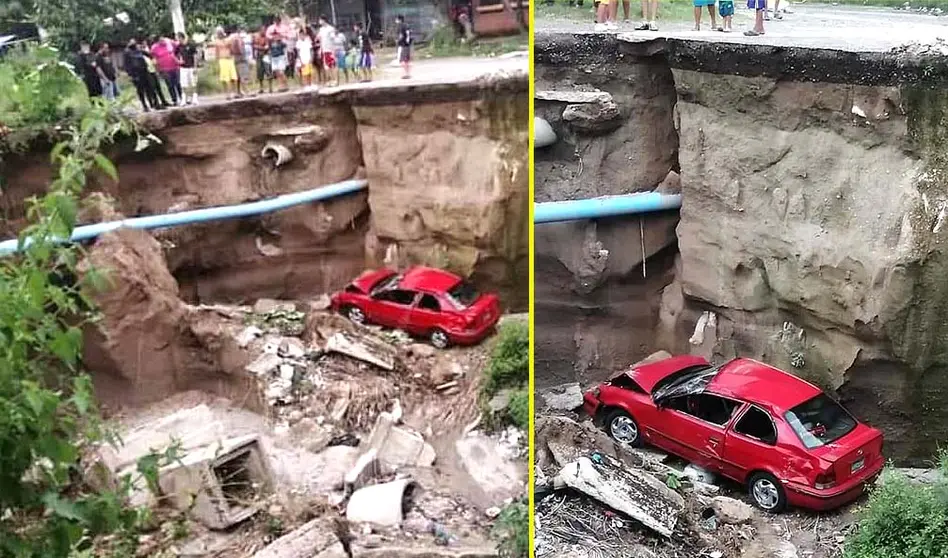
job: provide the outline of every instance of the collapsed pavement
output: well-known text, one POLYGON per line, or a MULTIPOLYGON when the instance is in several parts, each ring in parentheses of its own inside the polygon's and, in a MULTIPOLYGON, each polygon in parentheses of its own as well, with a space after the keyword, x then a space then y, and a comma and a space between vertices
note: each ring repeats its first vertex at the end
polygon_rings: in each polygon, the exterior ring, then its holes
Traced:
POLYGON ((97 388, 119 382, 130 393, 151 388, 161 391, 110 409, 121 444, 101 447, 86 457, 86 480, 101 487, 132 478, 132 502, 189 525, 189 537, 172 541, 155 534, 147 537, 155 548, 172 544, 179 556, 342 557, 342 545, 327 526, 340 519, 350 528, 355 556, 497 556, 489 531, 499 509, 526 493, 526 436, 515 429, 495 432, 478 429, 477 392, 489 345, 441 351, 416 342, 402 332, 359 326, 329 312, 326 295, 308 301, 258 300, 252 305, 188 305, 176 297, 176 283, 165 268, 157 241, 138 230, 107 234, 90 249, 90 261, 98 268, 109 270, 110 289, 97 295, 108 315, 86 332, 102 354, 137 347, 139 366, 128 367, 128 360, 110 359, 119 369, 91 370, 97 388), (138 459, 171 447, 176 457, 160 469, 155 484, 137 474, 138 459), (190 374, 197 364, 209 378, 197 382, 190 374), (130 320, 145 316, 149 329, 133 328, 130 320), (480 474, 489 463, 490 475, 480 474))

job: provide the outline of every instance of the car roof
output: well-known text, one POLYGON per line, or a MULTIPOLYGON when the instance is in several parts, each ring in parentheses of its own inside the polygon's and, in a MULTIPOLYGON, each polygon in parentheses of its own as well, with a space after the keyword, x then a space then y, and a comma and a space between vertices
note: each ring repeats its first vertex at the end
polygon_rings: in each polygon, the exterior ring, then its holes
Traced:
POLYGON ((723 365, 707 386, 706 392, 730 398, 746 401, 765 408, 778 415, 782 415, 792 408, 822 393, 820 389, 806 381, 781 370, 749 358, 737 358, 723 365))
POLYGON ((461 281, 460 277, 449 272, 433 268, 419 266, 408 269, 403 275, 398 287, 407 290, 424 291, 444 293, 456 286, 461 281))

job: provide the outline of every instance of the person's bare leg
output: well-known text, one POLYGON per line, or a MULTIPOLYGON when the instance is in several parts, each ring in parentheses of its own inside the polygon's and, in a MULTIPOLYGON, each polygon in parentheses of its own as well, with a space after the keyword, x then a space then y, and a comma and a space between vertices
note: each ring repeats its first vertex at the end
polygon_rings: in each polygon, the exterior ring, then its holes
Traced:
POLYGON ((695 21, 694 31, 700 31, 701 8, 695 5, 694 10, 694 23, 695 21))
POLYGON ((756 13, 755 27, 754 30, 759 33, 764 34, 764 19, 765 9, 763 10, 757 10, 756 13))
POLYGON ((597 15, 597 23, 602 24, 606 22, 608 18, 608 14, 610 7, 607 5, 600 3, 598 8, 597 15))
POLYGON ((623 16, 623 21, 628 21, 630 17, 630 0, 622 0, 623 16))
POLYGON ((638 30, 644 30, 648 29, 649 15, 648 11, 649 7, 649 0, 641 0, 642 20, 641 24, 635 28, 638 30))
POLYGON ((652 28, 657 28, 657 20, 659 0, 650 0, 650 16, 649 20, 651 24, 652 28))
POLYGON ((711 26, 712 30, 717 29, 717 25, 716 18, 715 8, 714 4, 707 6, 711 21, 711 26))
POLYGON ((617 21, 618 15, 618 0, 613 0, 610 4, 610 21, 614 22, 617 21))

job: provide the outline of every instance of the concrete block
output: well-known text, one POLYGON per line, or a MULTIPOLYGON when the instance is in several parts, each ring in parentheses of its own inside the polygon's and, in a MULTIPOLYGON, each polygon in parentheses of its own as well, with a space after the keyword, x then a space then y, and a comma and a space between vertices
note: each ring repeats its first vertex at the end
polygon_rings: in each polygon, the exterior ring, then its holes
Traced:
POLYGON ((391 467, 418 466, 427 467, 432 465, 436 458, 436 453, 433 447, 425 442, 421 435, 404 427, 395 426, 395 421, 390 413, 381 413, 366 445, 370 449, 374 449, 377 453, 379 461, 391 467))

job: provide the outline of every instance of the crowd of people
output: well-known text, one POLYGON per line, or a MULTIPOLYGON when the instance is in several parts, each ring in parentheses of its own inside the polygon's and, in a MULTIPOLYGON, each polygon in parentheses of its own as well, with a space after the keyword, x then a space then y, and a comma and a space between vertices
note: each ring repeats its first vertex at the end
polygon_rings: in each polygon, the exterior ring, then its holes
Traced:
MULTIPOLYGON (((251 94, 256 82, 256 94, 273 93, 275 81, 279 92, 288 91, 291 79, 304 88, 314 88, 321 85, 336 86, 343 82, 372 81, 376 55, 369 34, 360 23, 354 24, 349 37, 322 15, 314 26, 301 19, 285 16, 271 19, 252 33, 237 26, 216 29, 210 46, 217 69, 217 77, 229 100, 251 94)), ((154 37, 149 40, 130 40, 123 53, 121 68, 129 75, 144 112, 198 103, 198 70, 204 63, 203 48, 181 32, 175 37, 154 37)), ((118 75, 108 43, 102 43, 94 53, 89 43, 81 43, 78 58, 78 69, 91 97, 115 98, 119 95, 118 75)), ((412 33, 400 14, 398 18, 398 60, 403 69, 403 78, 410 77, 412 33)))
MULTIPOLYGON (((701 31, 703 9, 707 9, 711 22, 711 28, 717 31, 728 33, 733 31, 732 22, 734 11, 734 0, 693 0, 694 11, 695 31, 701 31), (718 25, 717 16, 721 17, 721 25, 718 25)), ((594 7, 596 18, 596 31, 605 31, 619 29, 617 23, 619 0, 595 0, 594 7)), ((755 11, 755 19, 754 26, 744 32, 744 36, 759 36, 765 34, 764 22, 770 20, 768 0, 747 0, 747 8, 755 11)), ((657 31, 658 0, 641 0, 642 22, 633 29, 642 31, 647 30, 657 31)), ((628 22, 630 15, 630 0, 621 0, 622 4, 624 20, 628 22)), ((773 0, 773 19, 783 19, 779 9, 779 0, 773 0)))

